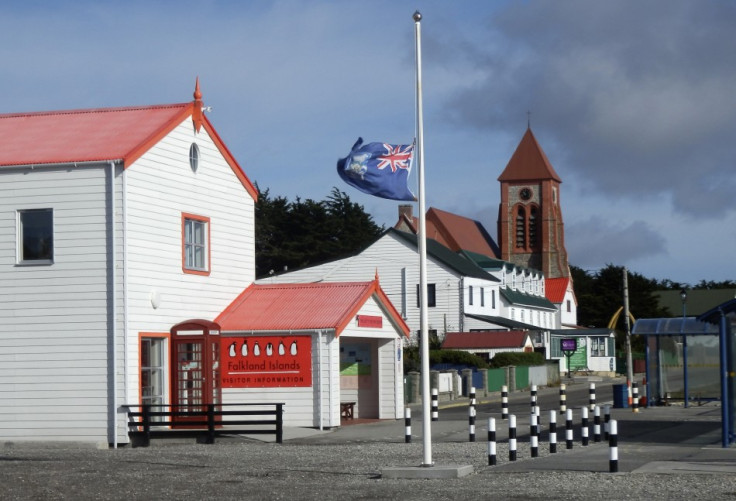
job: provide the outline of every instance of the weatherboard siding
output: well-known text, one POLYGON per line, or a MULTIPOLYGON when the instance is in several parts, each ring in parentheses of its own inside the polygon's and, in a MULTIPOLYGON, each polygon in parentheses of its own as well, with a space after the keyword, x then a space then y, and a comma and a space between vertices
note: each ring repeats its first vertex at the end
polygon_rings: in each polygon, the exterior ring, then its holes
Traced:
POLYGON ((139 332, 168 332, 174 324, 192 318, 213 319, 244 289, 253 282, 255 273, 254 240, 254 202, 204 129, 195 134, 190 120, 186 119, 170 133, 126 169, 125 174, 128 333, 127 366, 128 403, 139 403, 139 332), (210 242, 210 272, 208 276, 185 273, 182 269, 182 213, 209 218, 210 242), (199 167, 195 173, 190 167, 189 150, 192 142, 196 142, 200 150, 199 167), (160 300, 159 308, 154 308, 151 299, 155 294, 160 300))
MULTIPOLYGON (((108 369, 111 355, 108 345, 112 310, 108 302, 112 279, 108 272, 108 243, 111 239, 107 201, 109 194, 109 165, 101 164, 96 166, 10 169, 0 169, 0 317, 0 434, 1 439, 52 441, 79 440, 106 443, 112 440, 109 431, 110 410, 109 387, 112 377, 108 369), (54 244, 54 263, 50 265, 16 266, 16 210, 34 208, 53 208, 54 244)), ((118 241, 122 235, 119 209, 115 223, 118 241)), ((121 190, 116 177, 116 200, 119 208, 121 190)), ((121 297, 120 272, 116 269, 118 282, 117 295, 121 297)), ((116 313, 120 319, 123 304, 119 301, 116 313)))

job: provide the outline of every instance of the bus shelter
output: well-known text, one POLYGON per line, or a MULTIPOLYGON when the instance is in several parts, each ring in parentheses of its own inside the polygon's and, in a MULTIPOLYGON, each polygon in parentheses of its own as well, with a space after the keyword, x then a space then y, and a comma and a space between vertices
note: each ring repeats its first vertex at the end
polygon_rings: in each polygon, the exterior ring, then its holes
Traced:
POLYGON ((735 361, 733 348, 734 344, 732 323, 736 322, 736 300, 731 300, 698 317, 639 319, 634 324, 631 334, 644 336, 646 349, 646 385, 647 405, 651 406, 673 399, 682 399, 686 407, 692 400, 720 400, 722 411, 722 444, 724 448, 734 441, 734 373, 735 361))

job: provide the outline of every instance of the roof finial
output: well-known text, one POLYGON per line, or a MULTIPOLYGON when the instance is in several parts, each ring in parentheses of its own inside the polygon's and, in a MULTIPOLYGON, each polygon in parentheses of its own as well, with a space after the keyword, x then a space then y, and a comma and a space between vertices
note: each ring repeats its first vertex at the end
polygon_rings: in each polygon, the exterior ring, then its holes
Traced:
POLYGON ((530 122, 531 112, 529 111, 527 111, 528 120, 527 123, 527 128, 530 129, 530 122))
POLYGON ((375 281, 378 282, 379 280, 378 268, 376 268, 375 273, 375 281))
POLYGON ((199 132, 203 122, 203 109, 204 107, 202 99, 202 94, 200 90, 199 80, 197 75, 195 83, 195 89, 193 95, 194 99, 193 104, 192 114, 192 118, 194 126, 196 132, 199 132))

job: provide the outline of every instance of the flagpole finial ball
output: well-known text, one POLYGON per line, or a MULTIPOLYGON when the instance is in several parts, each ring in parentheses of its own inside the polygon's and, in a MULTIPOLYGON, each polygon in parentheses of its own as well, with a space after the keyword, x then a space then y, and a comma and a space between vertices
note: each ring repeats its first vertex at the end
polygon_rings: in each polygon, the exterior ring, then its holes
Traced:
POLYGON ((421 21, 422 17, 421 13, 417 10, 413 15, 413 18, 415 22, 417 22, 421 21))

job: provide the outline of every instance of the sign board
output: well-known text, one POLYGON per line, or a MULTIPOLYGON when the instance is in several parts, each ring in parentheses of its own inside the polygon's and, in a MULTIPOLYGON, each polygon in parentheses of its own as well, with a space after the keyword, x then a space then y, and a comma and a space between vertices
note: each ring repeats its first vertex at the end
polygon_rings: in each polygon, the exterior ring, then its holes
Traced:
POLYGON ((357 315, 357 323, 358 327, 371 328, 382 328, 382 316, 366 315, 357 315))
POLYGON ((564 338, 560 340, 561 346, 561 351, 566 352, 575 352, 577 349, 577 338, 564 338))
POLYGON ((259 388, 282 387, 310 387, 312 383, 312 371, 311 336, 245 336, 243 337, 223 338, 221 344, 221 380, 223 388, 259 388))

